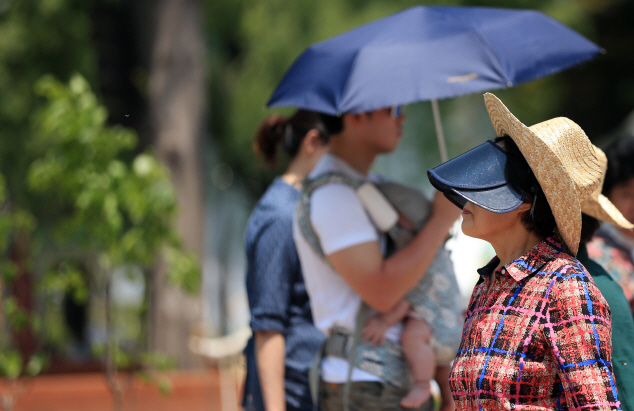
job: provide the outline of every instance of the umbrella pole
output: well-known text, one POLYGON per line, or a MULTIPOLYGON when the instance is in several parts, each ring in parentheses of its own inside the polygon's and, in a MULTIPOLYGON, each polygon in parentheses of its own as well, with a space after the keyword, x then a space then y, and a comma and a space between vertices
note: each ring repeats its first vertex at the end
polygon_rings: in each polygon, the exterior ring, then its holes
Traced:
POLYGON ((447 152, 441 121, 438 103, 436 99, 432 99, 431 102, 434 120, 437 138, 440 152, 441 162, 443 163, 448 160, 447 156, 447 152))

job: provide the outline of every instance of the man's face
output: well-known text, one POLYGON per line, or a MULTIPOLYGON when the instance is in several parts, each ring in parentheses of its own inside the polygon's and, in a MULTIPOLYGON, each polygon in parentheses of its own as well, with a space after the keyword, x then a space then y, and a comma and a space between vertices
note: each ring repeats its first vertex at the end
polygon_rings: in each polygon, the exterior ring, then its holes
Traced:
POLYGON ((390 107, 384 109, 375 110, 370 113, 365 113, 365 128, 364 132, 366 140, 378 153, 389 153, 396 149, 402 135, 402 125, 406 117, 401 113, 396 114, 390 107))
MULTIPOLYGON (((628 221, 634 222, 634 177, 624 182, 616 185, 611 190, 608 196, 609 200, 612 202, 628 221)), ((621 231, 628 236, 634 238, 634 231, 622 229, 621 231)))

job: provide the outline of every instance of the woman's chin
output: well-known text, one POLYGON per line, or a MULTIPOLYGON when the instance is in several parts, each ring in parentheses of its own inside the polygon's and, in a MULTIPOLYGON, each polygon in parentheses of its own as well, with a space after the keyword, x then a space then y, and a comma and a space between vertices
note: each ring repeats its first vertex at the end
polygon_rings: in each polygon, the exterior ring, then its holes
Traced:
POLYGON ((471 237, 476 238, 473 232, 473 230, 469 223, 465 223, 465 220, 463 219, 461 226, 462 233, 467 236, 471 237))
POLYGON ((486 241, 482 236, 480 232, 479 234, 477 229, 476 231, 469 222, 465 223, 464 219, 461 226, 462 233, 466 236, 486 241))

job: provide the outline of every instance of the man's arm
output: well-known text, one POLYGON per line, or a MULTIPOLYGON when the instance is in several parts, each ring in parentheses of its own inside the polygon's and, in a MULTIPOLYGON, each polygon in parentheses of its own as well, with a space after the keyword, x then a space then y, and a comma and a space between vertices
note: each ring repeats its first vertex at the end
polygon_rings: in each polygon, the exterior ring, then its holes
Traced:
POLYGON ((264 403, 266 411, 286 411, 285 392, 285 340, 283 335, 278 332, 255 332, 255 342, 257 365, 259 380, 264 403))
POLYGON ((388 311, 412 289, 426 272, 440 246, 445 240, 449 230, 460 214, 460 209, 448 201, 441 193, 437 192, 434 201, 432 215, 427 223, 410 244, 384 261, 378 242, 372 241, 356 245, 334 252, 327 257, 332 266, 361 297, 368 305, 380 312, 384 313, 388 311))
POLYGON ((384 323, 389 327, 390 327, 404 320, 404 319, 410 311, 412 307, 410 303, 406 300, 402 299, 389 311, 385 313, 380 314, 379 316, 384 323))

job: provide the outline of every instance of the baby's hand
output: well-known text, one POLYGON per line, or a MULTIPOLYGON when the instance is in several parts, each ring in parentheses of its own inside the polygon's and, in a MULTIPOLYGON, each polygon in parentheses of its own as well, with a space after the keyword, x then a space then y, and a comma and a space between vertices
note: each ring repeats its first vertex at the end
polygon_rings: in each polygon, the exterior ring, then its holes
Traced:
POLYGON ((362 336, 365 340, 370 342, 374 346, 381 346, 385 344, 385 334, 388 327, 378 315, 372 317, 367 320, 362 331, 362 336))

